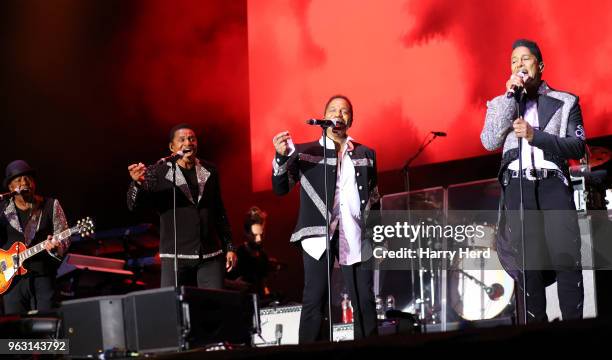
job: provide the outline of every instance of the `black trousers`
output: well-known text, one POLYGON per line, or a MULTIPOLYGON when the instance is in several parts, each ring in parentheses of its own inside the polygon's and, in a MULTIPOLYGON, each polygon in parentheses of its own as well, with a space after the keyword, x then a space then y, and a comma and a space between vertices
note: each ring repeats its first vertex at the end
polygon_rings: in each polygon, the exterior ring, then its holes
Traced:
MULTIPOLYGON (((549 178, 536 181, 523 180, 523 186, 525 217, 526 281, 528 322, 547 321, 545 289, 545 272, 555 271, 560 308, 564 320, 582 318, 584 294, 582 279, 581 258, 580 248, 581 243, 579 226, 571 189, 558 178, 549 178)), ((520 219, 518 211, 520 203, 519 179, 511 179, 505 190, 505 202, 507 209, 511 211, 507 217, 510 228, 512 241, 520 247, 520 219)))
MULTIPOLYGON (((178 282, 179 286, 189 286, 202 288, 223 289, 224 269, 225 262, 223 256, 218 256, 213 258, 201 260, 178 260, 178 282)), ((174 259, 163 258, 161 264, 161 287, 175 286, 174 263, 174 259)))
MULTIPOLYGON (((324 253, 320 260, 314 259, 303 250, 304 276, 303 304, 300 318, 299 335, 300 344, 321 340, 321 323, 327 303, 327 267, 326 254, 324 253)), ((349 266, 340 265, 345 285, 348 289, 353 308, 354 338, 358 339, 377 334, 377 322, 373 289, 373 272, 370 263, 359 263, 349 266)), ((338 243, 336 235, 330 244, 332 251, 330 269, 333 270, 334 259, 338 257, 338 243)))
POLYGON ((28 275, 16 278, 8 291, 3 296, 4 310, 6 314, 16 314, 25 313, 31 310, 48 311, 56 307, 55 298, 55 276, 39 276, 28 275))

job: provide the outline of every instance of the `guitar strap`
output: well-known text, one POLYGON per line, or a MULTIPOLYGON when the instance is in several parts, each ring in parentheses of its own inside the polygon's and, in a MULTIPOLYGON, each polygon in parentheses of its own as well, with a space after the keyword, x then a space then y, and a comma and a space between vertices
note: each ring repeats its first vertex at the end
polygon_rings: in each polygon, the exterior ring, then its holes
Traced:
POLYGON ((38 203, 36 207, 33 211, 27 223, 24 228, 24 240, 27 246, 29 246, 33 240, 36 234, 40 227, 42 219, 42 207, 38 203))

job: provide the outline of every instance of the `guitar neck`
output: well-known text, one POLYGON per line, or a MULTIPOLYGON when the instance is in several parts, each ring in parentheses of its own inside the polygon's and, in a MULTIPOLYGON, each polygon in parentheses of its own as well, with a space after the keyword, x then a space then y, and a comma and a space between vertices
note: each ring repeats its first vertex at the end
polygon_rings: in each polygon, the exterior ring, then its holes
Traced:
MULTIPOLYGON (((20 263, 37 254, 45 249, 44 245, 45 241, 44 241, 22 251, 21 252, 21 248, 19 252, 19 257, 20 263)), ((53 240, 63 241, 71 236, 74 232, 74 228, 70 228, 65 230, 60 233, 53 236, 53 240)))

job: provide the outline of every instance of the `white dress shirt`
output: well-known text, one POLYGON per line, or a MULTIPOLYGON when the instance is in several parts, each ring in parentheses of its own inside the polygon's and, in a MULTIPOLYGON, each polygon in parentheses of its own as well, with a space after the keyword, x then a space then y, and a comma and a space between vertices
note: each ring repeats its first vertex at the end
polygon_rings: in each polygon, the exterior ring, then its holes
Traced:
MULTIPOLYGON (((521 138, 522 144, 522 155, 521 153, 523 169, 529 169, 531 168, 540 169, 544 168, 549 169, 555 169, 559 170, 558 166, 554 163, 544 159, 544 153, 540 148, 530 145, 525 138, 521 138), (533 154, 534 161, 532 165, 532 152, 533 154)), ((525 121, 527 122, 535 129, 539 129, 539 121, 537 109, 537 102, 532 100, 527 101, 524 116, 525 121)), ((517 159, 509 164, 508 169, 517 171, 519 168, 519 160, 517 159)))
MULTIPOLYGON (((360 221, 361 217, 360 198, 355 173, 355 169, 352 161, 348 153, 353 150, 352 138, 348 137, 346 142, 342 146, 342 150, 338 157, 337 165, 336 180, 336 185, 330 229, 330 235, 331 237, 337 228, 339 231, 339 263, 342 265, 352 265, 361 261, 361 228, 360 221)), ((319 260, 325 251, 326 247, 325 241, 325 237, 313 237, 301 241, 304 250, 312 257, 319 260)), ((335 150, 335 146, 332 140, 327 138, 327 149, 331 149, 335 150)), ((323 137, 318 141, 323 146, 323 137)))

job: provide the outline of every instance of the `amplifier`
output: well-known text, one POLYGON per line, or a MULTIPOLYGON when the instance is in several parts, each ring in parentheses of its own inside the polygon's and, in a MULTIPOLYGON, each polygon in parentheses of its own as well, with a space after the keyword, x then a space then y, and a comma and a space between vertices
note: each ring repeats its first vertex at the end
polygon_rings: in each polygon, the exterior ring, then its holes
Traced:
POLYGON ((278 345, 278 338, 281 345, 293 345, 298 344, 299 336, 299 327, 301 311, 301 305, 294 305, 292 306, 280 306, 276 307, 262 308, 259 313, 260 315, 261 333, 253 335, 253 344, 258 347, 278 345))
MULTIPOLYGON (((301 305, 293 305, 291 306, 284 306, 264 308, 260 309, 261 335, 257 334, 253 335, 253 344, 258 347, 273 346, 278 345, 278 339, 280 338, 280 345, 295 345, 299 343, 299 329, 301 310, 301 305)), ((353 329, 353 323, 347 324, 333 324, 333 342, 353 340, 354 336, 353 329)), ((389 320, 379 321, 378 328, 379 335, 397 334, 398 330, 397 322, 389 320)))
POLYGON ((346 341, 350 341, 354 339, 354 328, 353 323, 343 324, 333 324, 333 341, 335 342, 346 341))
MULTIPOLYGON (((350 341, 354 340, 354 324, 350 323, 344 324, 345 323, 333 324, 333 342, 350 341)), ((378 320, 378 336, 389 335, 399 334, 399 319, 397 320, 378 320)))

